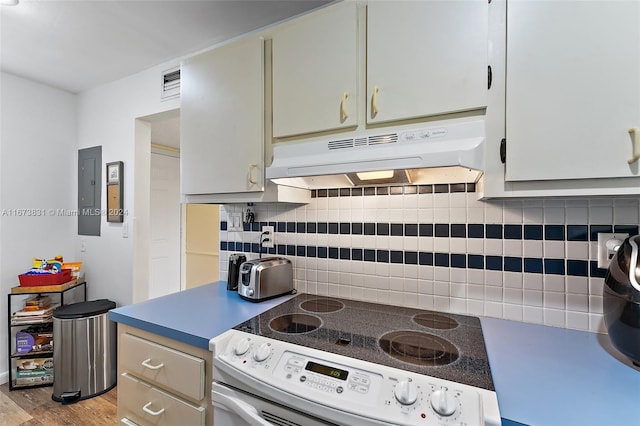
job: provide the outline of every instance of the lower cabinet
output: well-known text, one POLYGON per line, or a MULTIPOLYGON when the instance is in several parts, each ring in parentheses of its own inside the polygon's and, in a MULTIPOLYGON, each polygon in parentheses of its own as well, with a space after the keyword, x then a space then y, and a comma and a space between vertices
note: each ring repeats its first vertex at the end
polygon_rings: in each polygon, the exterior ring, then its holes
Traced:
POLYGON ((211 355, 209 351, 118 323, 118 417, 120 424, 131 426, 136 425, 175 425, 179 424, 198 425, 213 425, 213 412, 210 398, 212 378, 211 355))

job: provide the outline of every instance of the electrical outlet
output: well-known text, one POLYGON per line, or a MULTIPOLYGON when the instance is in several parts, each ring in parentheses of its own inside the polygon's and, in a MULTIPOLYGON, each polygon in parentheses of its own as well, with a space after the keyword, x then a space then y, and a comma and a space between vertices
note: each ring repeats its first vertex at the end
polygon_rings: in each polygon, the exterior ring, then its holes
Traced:
POLYGON ((83 238, 81 238, 80 241, 80 252, 85 252, 86 250, 86 240, 83 238))
POLYGON ((264 248, 274 248, 275 244, 275 235, 274 226, 262 226, 261 247, 264 248))
POLYGON ((598 256, 597 258, 598 268, 608 268, 611 260, 616 255, 616 246, 618 246, 630 235, 627 233, 597 233, 598 240, 597 243, 598 256))

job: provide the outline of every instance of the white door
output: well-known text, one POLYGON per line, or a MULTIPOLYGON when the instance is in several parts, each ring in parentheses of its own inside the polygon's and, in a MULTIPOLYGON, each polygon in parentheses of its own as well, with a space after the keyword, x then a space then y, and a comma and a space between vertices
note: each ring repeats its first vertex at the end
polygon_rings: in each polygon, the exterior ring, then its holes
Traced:
POLYGON ((151 164, 150 223, 151 244, 150 251, 150 267, 149 298, 156 297, 180 291, 181 281, 180 269, 181 257, 181 244, 180 231, 181 221, 180 190, 179 186, 180 178, 180 158, 174 155, 156 152, 151 153, 151 164))

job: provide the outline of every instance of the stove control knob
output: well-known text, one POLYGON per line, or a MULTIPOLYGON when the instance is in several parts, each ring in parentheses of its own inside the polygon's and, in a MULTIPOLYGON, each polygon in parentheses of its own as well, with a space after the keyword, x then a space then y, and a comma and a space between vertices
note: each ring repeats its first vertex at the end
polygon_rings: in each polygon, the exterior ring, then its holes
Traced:
POLYGON ((235 355, 240 356, 246 353, 250 346, 250 343, 248 338, 243 338, 235 343, 233 351, 234 351, 235 355))
POLYGON ((441 389, 434 391, 431 396, 430 402, 433 409, 436 413, 442 416, 450 416, 456 412, 457 406, 457 402, 455 398, 448 392, 446 388, 441 388, 441 389))
POLYGON ((397 383, 394 390, 394 394, 396 399, 400 404, 405 405, 410 405, 414 403, 417 399, 418 395, 416 386, 412 383, 410 379, 403 379, 397 383))
POLYGON ((253 359, 258 362, 264 361, 264 360, 268 358, 271 353, 271 349, 269 345, 266 343, 262 343, 257 349, 253 355, 253 359))

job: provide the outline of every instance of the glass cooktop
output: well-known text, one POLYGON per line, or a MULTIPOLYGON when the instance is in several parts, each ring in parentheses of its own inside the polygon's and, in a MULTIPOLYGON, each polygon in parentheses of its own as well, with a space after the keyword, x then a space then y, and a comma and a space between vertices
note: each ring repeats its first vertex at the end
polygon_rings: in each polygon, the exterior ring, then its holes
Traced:
POLYGON ((391 367, 461 383, 493 391, 494 389, 480 321, 477 317, 416 309, 308 294, 300 294, 295 297, 233 328, 234 329, 283 341, 391 367))

